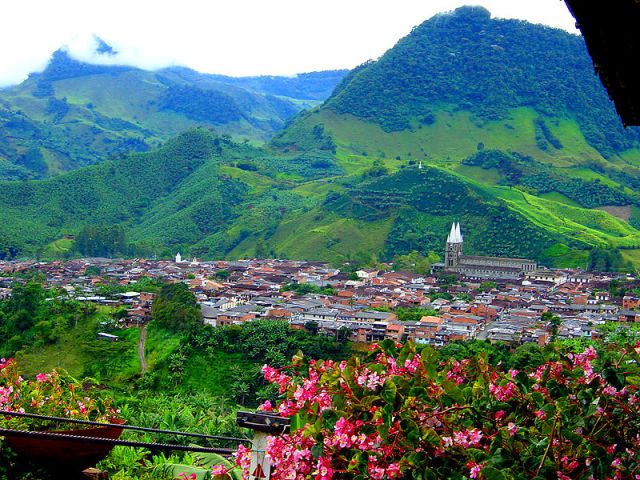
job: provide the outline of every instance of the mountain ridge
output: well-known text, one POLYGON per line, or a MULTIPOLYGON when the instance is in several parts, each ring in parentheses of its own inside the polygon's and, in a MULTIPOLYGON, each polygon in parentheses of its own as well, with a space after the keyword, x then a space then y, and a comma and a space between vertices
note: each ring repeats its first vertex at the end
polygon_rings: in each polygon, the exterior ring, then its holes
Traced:
MULTIPOLYGON (((166 195, 129 202, 109 201, 109 217, 92 218, 86 210, 82 214, 32 206, 31 214, 18 219, 19 194, 32 195, 37 183, 8 188, 13 194, 0 197, 9 228, 0 229, 0 236, 11 236, 11 230, 41 232, 34 243, 22 234, 22 244, 10 244, 14 252, 51 254, 46 244, 65 234, 72 234, 88 223, 109 222, 123 225, 134 248, 127 252, 169 255, 175 250, 207 258, 269 256, 372 263, 416 252, 426 257, 432 252, 441 253, 449 223, 461 221, 470 253, 534 258, 549 266, 585 266, 590 252, 598 247, 619 251, 625 265, 640 264, 640 146, 636 130, 621 131, 613 108, 591 70, 579 36, 517 21, 491 19, 485 9, 465 8, 423 22, 376 62, 367 63, 352 71, 323 105, 297 114, 269 145, 260 148, 201 131, 176 138, 176 143, 210 134, 205 143, 216 144, 223 150, 195 168, 166 195), (554 81, 562 72, 576 74, 553 91, 554 81), (584 92, 572 102, 566 82, 575 83, 574 92, 584 92), (513 69, 515 78, 504 78, 513 69), (430 88, 437 79, 439 89, 430 88)), ((96 167, 86 167, 77 176, 95 184, 96 167)), ((110 190, 109 175, 104 175, 93 190, 110 190)), ((175 85, 181 72, 164 72, 175 85)), ((149 158, 164 154, 156 149, 149 158)))
POLYGON ((0 130, 5 134, 0 137, 0 178, 11 179, 44 178, 132 151, 147 151, 185 130, 201 126, 212 128, 218 133, 258 143, 266 142, 294 115, 306 106, 316 104, 327 95, 344 73, 340 71, 309 73, 292 79, 251 77, 244 79, 198 73, 189 69, 176 67, 147 71, 132 66, 91 64, 76 60, 67 51, 57 50, 43 72, 33 74, 20 85, 0 91, 0 130))

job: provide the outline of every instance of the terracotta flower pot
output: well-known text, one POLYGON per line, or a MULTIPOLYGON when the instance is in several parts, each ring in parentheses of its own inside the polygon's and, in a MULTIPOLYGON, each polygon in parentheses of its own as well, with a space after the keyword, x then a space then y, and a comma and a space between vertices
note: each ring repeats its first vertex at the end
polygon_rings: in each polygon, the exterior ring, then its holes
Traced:
MULTIPOLYGON (((57 438, 43 438, 12 436, 6 436, 5 438, 10 447, 19 455, 32 461, 39 466, 48 470, 71 472, 79 472, 95 465, 111 451, 114 445, 107 443, 91 443, 80 440, 57 438)), ((47 432, 114 440, 119 438, 123 429, 118 427, 110 426, 103 427, 93 427, 85 429, 54 431, 47 432)), ((111 420, 115 424, 125 424, 124 420, 111 420)))

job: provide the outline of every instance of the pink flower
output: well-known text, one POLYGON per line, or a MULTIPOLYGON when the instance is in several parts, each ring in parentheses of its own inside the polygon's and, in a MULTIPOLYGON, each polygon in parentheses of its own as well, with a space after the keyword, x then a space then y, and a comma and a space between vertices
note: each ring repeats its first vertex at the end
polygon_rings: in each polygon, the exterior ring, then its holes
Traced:
POLYGON ((534 413, 535 416, 542 421, 544 421, 546 418, 547 417, 545 412, 541 409, 535 412, 534 413))
POLYGON ((40 373, 36 375, 36 380, 41 383, 43 383, 47 381, 50 377, 50 375, 45 373, 40 373))
POLYGON ((399 478, 401 475, 401 471, 400 466, 396 463, 391 463, 386 469, 386 474, 388 478, 392 479, 399 478))
POLYGON ((228 471, 226 467, 222 464, 217 464, 219 465, 214 465, 212 468, 211 474, 215 476, 218 475, 223 475, 227 474, 228 471))
POLYGON ((503 402, 508 400, 513 397, 516 393, 517 389, 516 385, 512 382, 508 382, 505 386, 496 385, 492 383, 489 386, 489 390, 492 395, 498 400, 503 402))
POLYGON ((333 478, 333 470, 331 467, 331 463, 329 459, 325 457, 320 456, 318 460, 317 467, 317 473, 315 477, 316 480, 329 480, 333 478))
POLYGON ((237 450, 234 454, 235 460, 237 465, 244 471, 248 471, 251 461, 251 450, 245 446, 241 444, 239 445, 237 450))
POLYGON ((273 411, 273 407, 270 401, 268 400, 266 401, 258 407, 258 410, 263 411, 267 411, 269 412, 273 411))
POLYGON ((182 480, 195 480, 197 477, 198 476, 194 473, 192 473, 188 475, 184 472, 180 472, 176 478, 182 480))
POLYGON ((475 462, 471 461, 469 461, 466 465, 466 467, 470 469, 470 473, 469 474, 470 478, 474 479, 478 478, 478 476, 480 472, 486 463, 486 462, 479 464, 475 462))
POLYGON ((510 421, 507 427, 510 436, 514 436, 517 433, 518 429, 517 425, 515 423, 511 422, 510 421))

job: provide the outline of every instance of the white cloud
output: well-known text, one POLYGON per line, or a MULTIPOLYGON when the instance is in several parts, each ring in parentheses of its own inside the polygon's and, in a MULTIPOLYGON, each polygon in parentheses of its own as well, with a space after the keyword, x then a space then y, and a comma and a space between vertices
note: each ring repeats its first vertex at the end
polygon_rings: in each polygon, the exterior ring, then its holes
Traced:
MULTIPOLYGON (((328 0, 319 3, 306 0, 183 0, 179 1, 115 0, 98 2, 94 0, 19 0, 2 4, 3 25, 0 31, 0 86, 20 82, 31 72, 43 69, 53 51, 65 45, 78 59, 97 61, 93 53, 94 35, 103 39, 118 51, 117 61, 150 69, 176 64, 185 65, 200 71, 233 75, 268 74, 284 74, 336 68, 351 68, 371 58, 377 58, 414 27, 438 12, 450 10, 471 2, 454 0, 328 0)), ((482 0, 471 3, 484 5, 497 17, 526 19, 573 31, 574 21, 561 0, 482 0)))

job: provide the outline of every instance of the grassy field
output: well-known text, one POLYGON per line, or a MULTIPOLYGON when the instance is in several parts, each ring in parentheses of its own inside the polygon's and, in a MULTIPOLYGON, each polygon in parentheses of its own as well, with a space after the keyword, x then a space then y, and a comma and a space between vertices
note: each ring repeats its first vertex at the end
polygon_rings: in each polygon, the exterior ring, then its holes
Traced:
MULTIPOLYGON (((364 157, 422 161, 445 165, 459 162, 477 151, 481 143, 484 148, 517 151, 558 167, 572 167, 590 160, 602 160, 602 156, 586 142, 576 122, 570 119, 561 119, 548 122, 549 130, 561 141, 563 148, 541 150, 536 142, 534 120, 540 116, 533 109, 523 108, 512 110, 507 120, 490 122, 476 120, 466 111, 450 111, 446 105, 435 115, 435 122, 430 125, 416 125, 413 129, 396 132, 385 132, 379 126, 348 115, 338 115, 327 109, 322 110, 302 121, 309 129, 315 124, 323 123, 327 132, 332 135, 338 146, 341 164, 349 173, 356 166, 349 162, 351 153, 356 159, 364 157)), ((628 158, 635 158, 635 152, 628 152, 628 158)))
POLYGON ((106 312, 103 308, 99 313, 82 319, 75 326, 64 332, 56 343, 32 348, 26 351, 19 351, 16 357, 25 375, 32 376, 39 372, 46 371, 56 368, 64 369, 73 376, 79 378, 86 376, 94 377, 99 381, 107 381, 112 384, 122 384, 132 377, 140 373, 140 367, 137 356, 138 329, 131 329, 114 332, 121 338, 119 342, 109 342, 102 340, 97 340, 95 336, 98 329, 98 325, 106 312))
POLYGON ((229 392, 229 387, 237 378, 238 374, 238 370, 245 370, 254 364, 244 358, 242 354, 215 351, 211 352, 197 352, 190 356, 185 367, 186 374, 180 387, 186 390, 203 391, 216 396, 226 396, 229 392))

